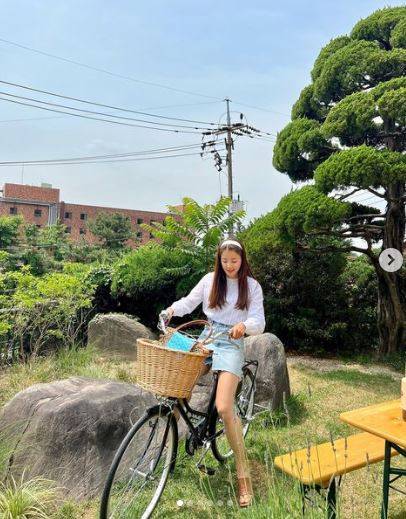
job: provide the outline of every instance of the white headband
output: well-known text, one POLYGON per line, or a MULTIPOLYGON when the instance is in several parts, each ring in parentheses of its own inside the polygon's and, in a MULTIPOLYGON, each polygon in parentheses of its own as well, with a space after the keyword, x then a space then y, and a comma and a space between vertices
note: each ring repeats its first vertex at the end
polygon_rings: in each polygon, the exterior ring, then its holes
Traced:
POLYGON ((238 248, 242 249, 242 248, 241 244, 234 240, 228 240, 230 239, 223 241, 220 247, 221 248, 222 248, 229 245, 237 246, 238 248))

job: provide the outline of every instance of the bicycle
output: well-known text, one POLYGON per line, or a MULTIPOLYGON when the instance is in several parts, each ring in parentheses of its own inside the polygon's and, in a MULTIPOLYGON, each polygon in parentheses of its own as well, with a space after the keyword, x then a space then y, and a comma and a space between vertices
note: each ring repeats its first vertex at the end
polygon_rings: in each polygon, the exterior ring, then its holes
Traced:
MULTIPOLYGON (((201 463, 210 448, 218 463, 222 464, 233 455, 226 441, 223 424, 215 406, 215 401, 218 379, 217 373, 213 373, 214 382, 210 395, 208 406, 205 412, 193 409, 185 398, 158 397, 159 404, 147 409, 144 414, 130 429, 116 452, 108 474, 101 501, 99 519, 148 519, 156 507, 163 492, 169 476, 174 471, 177 460, 179 441, 177 414, 185 421, 188 431, 184 451, 191 457, 199 449, 204 450, 195 466, 210 475, 215 472, 201 463)), ((243 376, 236 393, 236 411, 242 421, 244 438, 247 434, 253 415, 256 377, 258 366, 258 361, 246 361, 243 367, 243 376)))

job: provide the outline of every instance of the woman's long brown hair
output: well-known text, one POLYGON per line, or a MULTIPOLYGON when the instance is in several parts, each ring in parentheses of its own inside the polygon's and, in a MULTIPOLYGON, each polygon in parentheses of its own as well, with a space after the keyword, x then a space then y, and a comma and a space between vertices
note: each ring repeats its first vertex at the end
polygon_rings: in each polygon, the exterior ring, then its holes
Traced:
MULTIPOLYGON (((209 298, 209 308, 220 308, 226 303, 227 285, 227 277, 221 263, 221 255, 226 250, 231 250, 237 253, 241 258, 241 265, 238 274, 238 284, 239 288, 238 297, 235 307, 241 310, 248 309, 249 303, 248 285, 247 276, 254 277, 247 260, 245 250, 242 244, 240 249, 237 245, 227 244, 223 247, 221 243, 217 250, 215 260, 214 277, 210 295, 209 298)), ((233 237, 233 241, 236 241, 233 237)))

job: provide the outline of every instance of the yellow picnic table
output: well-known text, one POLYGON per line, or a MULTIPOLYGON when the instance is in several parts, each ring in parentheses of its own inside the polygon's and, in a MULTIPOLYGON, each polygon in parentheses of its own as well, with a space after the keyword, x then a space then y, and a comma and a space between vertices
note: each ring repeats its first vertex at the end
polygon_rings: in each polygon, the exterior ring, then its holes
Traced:
POLYGON ((390 487, 403 493, 405 492, 392 486, 393 482, 403 476, 406 476, 406 469, 391 467, 391 449, 393 449, 406 458, 406 421, 403 421, 400 403, 400 399, 397 399, 346 412, 340 415, 341 420, 357 428, 381 438, 385 440, 385 451, 383 481, 383 493, 381 513, 381 519, 387 519, 389 494, 390 487), (391 475, 395 476, 391 479, 391 475))

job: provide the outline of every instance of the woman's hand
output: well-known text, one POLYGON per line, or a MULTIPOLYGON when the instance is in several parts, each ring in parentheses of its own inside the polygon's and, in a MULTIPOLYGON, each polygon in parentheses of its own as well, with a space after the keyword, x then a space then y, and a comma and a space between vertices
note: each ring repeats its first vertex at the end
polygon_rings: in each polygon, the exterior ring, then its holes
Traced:
POLYGON ((164 327, 166 327, 169 323, 173 315, 174 311, 175 310, 171 307, 161 311, 159 315, 159 323, 158 328, 163 331, 164 331, 164 327))
POLYGON ((240 322, 232 327, 229 332, 229 336, 234 339, 239 339, 244 336, 246 329, 246 325, 245 327, 244 323, 240 322))
POLYGON ((168 324, 171 319, 174 313, 174 309, 172 307, 168 307, 165 311, 167 315, 167 322, 168 324))

